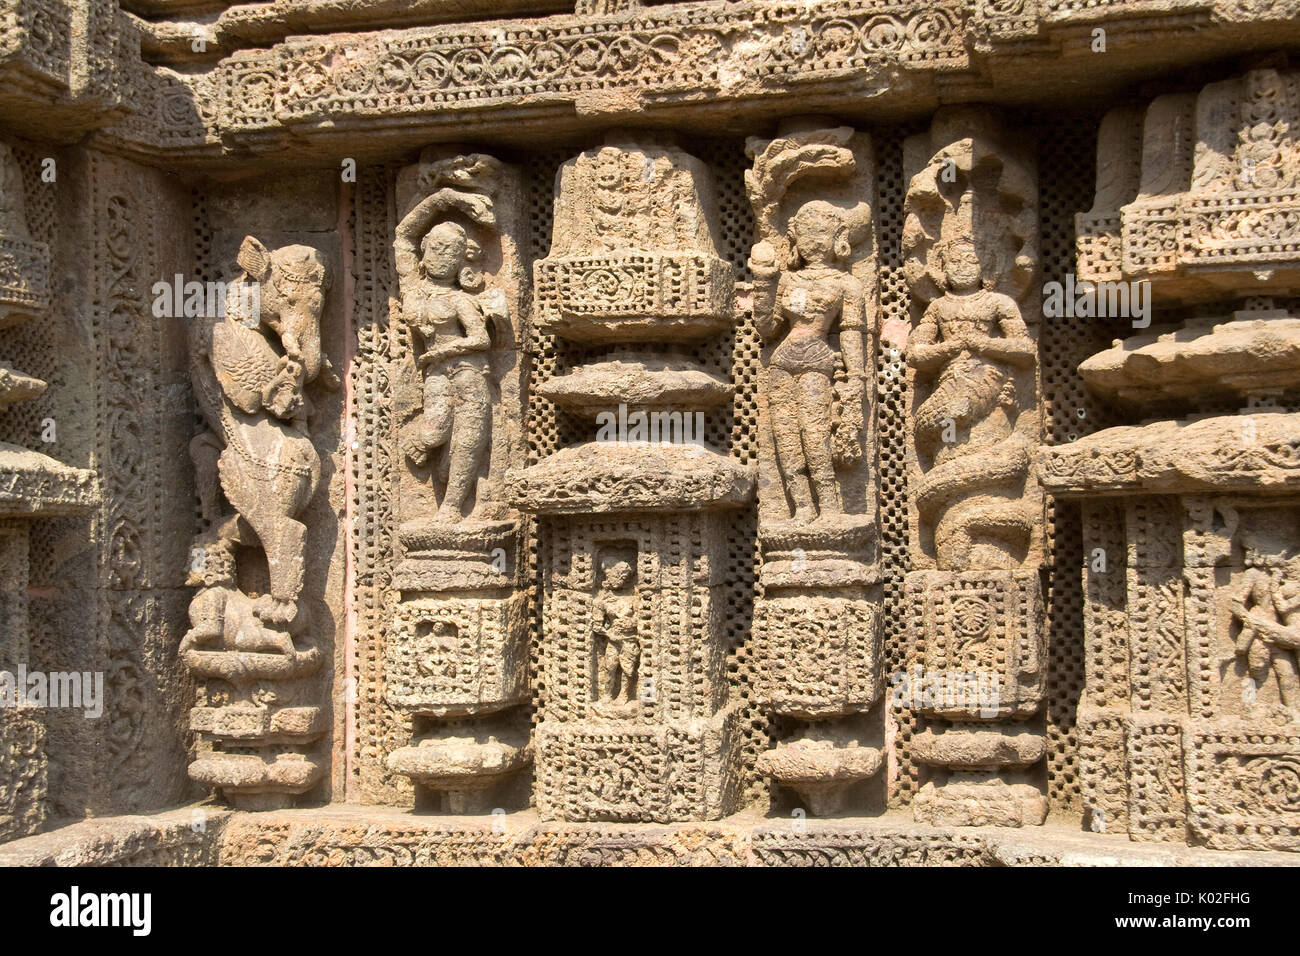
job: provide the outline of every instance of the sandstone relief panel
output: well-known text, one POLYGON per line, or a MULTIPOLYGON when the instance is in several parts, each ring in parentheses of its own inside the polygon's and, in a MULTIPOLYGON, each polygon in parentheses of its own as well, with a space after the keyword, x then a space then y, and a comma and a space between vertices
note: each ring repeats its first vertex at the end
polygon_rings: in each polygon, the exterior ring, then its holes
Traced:
POLYGON ((738 808, 737 719, 726 676, 722 569, 726 557, 725 513, 752 500, 754 476, 720 449, 708 448, 695 424, 729 387, 690 359, 690 346, 716 337, 734 322, 733 270, 718 254, 716 198, 708 168, 694 156, 648 139, 611 134, 605 143, 562 164, 556 180, 554 221, 549 254, 534 265, 535 322, 565 342, 599 342, 611 350, 549 383, 547 396, 579 417, 587 437, 508 477, 511 495, 521 508, 541 516, 542 616, 539 655, 543 691, 536 730, 538 811, 544 819, 638 821, 714 820, 738 808))
POLYGON ((776 864, 1296 861, 1300 835, 1300 77, 1295 0, 732 3, 601 0, 216 2, 0 0, 0 838, 31 862, 776 864), (18 674, 102 680, 98 704, 77 708, 17 695, 18 674))
POLYGON ((399 216, 392 248, 399 293, 389 313, 397 443, 401 456, 396 507, 402 557, 393 578, 402 595, 386 645, 387 702, 412 720, 413 741, 387 756, 388 769, 410 778, 417 787, 417 804, 437 796, 453 813, 527 804, 527 776, 518 773, 534 760, 527 719, 529 595, 524 587, 525 526, 504 496, 505 471, 522 457, 524 315, 526 290, 519 247, 521 188, 518 170, 484 154, 442 155, 427 150, 417 165, 401 169, 396 182, 399 216))
POLYGON ((754 627, 760 652, 760 693, 772 713, 795 728, 759 760, 759 769, 780 785, 792 789, 817 815, 839 811, 856 785, 878 773, 883 762, 879 739, 863 718, 880 697, 880 587, 874 375, 877 330, 873 147, 869 137, 847 127, 823 127, 806 122, 779 131, 776 139, 747 141, 754 167, 746 172, 746 188, 758 231, 748 264, 754 279, 754 320, 765 343, 760 399, 760 599, 756 602, 754 627))
POLYGON ((325 765, 310 752, 328 729, 327 715, 307 681, 323 664, 320 613, 303 591, 308 537, 302 514, 319 489, 322 465, 310 431, 315 389, 337 390, 341 383, 322 347, 321 314, 333 276, 318 249, 292 244, 272 251, 254 236, 247 236, 238 250, 239 275, 227 286, 224 316, 191 325, 191 377, 205 428, 190 443, 201 510, 209 529, 196 541, 192 581, 202 584, 189 609, 191 625, 180 644, 183 661, 203 683, 190 725, 204 747, 189 769, 194 781, 220 790, 239 807, 281 806, 318 783, 325 765))
POLYGON ((1037 313, 1033 284, 1038 264, 1038 207, 1035 161, 996 116, 969 107, 938 112, 928 133, 907 142, 904 157, 909 174, 903 241, 916 321, 908 341, 912 567, 905 585, 917 654, 925 671, 945 675, 953 690, 924 710, 928 724, 917 741, 917 759, 931 771, 914 805, 917 818, 948 825, 1019 825, 1043 823, 1047 810, 1038 768, 1046 751, 1036 715, 1043 701, 1047 647, 1039 569, 1043 562, 1043 502, 1031 456, 1043 437, 1038 398, 1038 343, 1026 317, 1037 313))

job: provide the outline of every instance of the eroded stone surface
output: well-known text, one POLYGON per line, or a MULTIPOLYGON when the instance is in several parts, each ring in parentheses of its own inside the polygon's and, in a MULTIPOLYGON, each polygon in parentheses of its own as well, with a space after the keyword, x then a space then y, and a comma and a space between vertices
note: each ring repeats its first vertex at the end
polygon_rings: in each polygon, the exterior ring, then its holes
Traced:
POLYGON ((1040 456, 1048 488, 1084 498, 1086 566, 1089 672, 1080 709, 1081 759, 1092 827, 1125 829, 1134 840, 1200 843, 1219 848, 1297 848, 1296 725, 1300 695, 1293 624, 1296 433, 1289 378, 1290 320, 1271 298, 1290 289, 1292 125, 1297 115, 1294 74, 1268 66, 1184 94, 1152 100, 1141 134, 1121 149, 1113 126, 1099 148, 1115 148, 1127 172, 1080 224, 1080 270, 1149 280, 1157 310, 1185 304, 1184 315, 1157 334, 1132 337, 1085 361, 1079 369, 1092 384, 1107 392, 1183 417, 1115 426, 1040 456), (1231 321, 1218 321, 1224 294, 1236 297, 1231 321), (1169 151, 1166 134, 1171 128, 1188 131, 1169 151))
POLYGON ((1285 50, 1300 40, 1296 2, 881 3, 385 0, 189 4, 160 0, 0 0, 0 670, 103 677, 102 719, 61 704, 0 709, 0 834, 15 862, 688 864, 1221 862, 1299 849, 1300 299, 1300 74, 1285 50), (135 815, 31 837, 85 815, 135 815), (212 803, 149 818, 210 791, 212 803))
POLYGON ((431 818, 387 808, 334 808, 237 815, 209 807, 189 807, 158 815, 88 821, 0 846, 0 863, 30 865, 182 864, 360 866, 429 865, 735 866, 924 865, 1110 866, 1296 866, 1295 855, 1277 852, 1233 852, 1131 842, 1122 836, 1087 833, 1053 824, 1028 829, 966 828, 948 834, 906 819, 811 820, 798 832, 787 822, 743 816, 721 823, 658 825, 547 824, 528 811, 483 818, 458 816, 431 818))

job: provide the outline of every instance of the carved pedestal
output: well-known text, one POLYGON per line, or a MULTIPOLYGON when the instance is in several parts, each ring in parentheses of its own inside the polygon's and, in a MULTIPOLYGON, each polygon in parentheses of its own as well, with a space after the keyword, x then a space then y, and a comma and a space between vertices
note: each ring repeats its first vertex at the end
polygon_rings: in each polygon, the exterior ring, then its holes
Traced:
POLYGON ((536 733, 537 761, 536 803, 546 819, 656 821, 716 819, 734 810, 739 796, 735 704, 729 700, 725 647, 725 583, 729 522, 726 511, 742 504, 752 492, 752 479, 738 463, 699 446, 664 443, 591 443, 560 452, 516 477, 511 486, 521 505, 551 515, 543 520, 544 630, 540 675, 546 696, 536 733))
POLYGON ((0 841, 26 836, 39 830, 45 819, 46 776, 45 727, 37 708, 25 706, 26 681, 25 672, 29 657, 29 622, 27 608, 28 558, 28 530, 26 522, 0 519, 0 742, 0 841))
POLYGON ((1293 610, 1298 592, 1294 542, 1300 530, 1300 497, 1266 498, 1244 493, 1140 495, 1087 499, 1084 504, 1088 682, 1079 708, 1080 764, 1087 825, 1096 832, 1125 832, 1134 840, 1192 842, 1225 849, 1300 849, 1300 676, 1293 610))
POLYGON ((922 686, 915 708, 928 719, 926 729, 912 740, 914 759, 932 773, 915 802, 916 816, 939 825, 992 825, 1017 826, 1042 823, 1048 804, 1031 769, 1046 755, 1045 739, 1031 720, 1043 702, 1046 673, 1046 643, 1038 571, 977 571, 951 572, 932 570, 909 573, 905 588, 915 660, 919 662, 922 686))
POLYGON ((278 809, 292 804, 293 798, 310 790, 320 781, 324 769, 313 747, 328 731, 328 719, 315 690, 315 678, 326 660, 312 628, 310 613, 299 612, 286 628, 268 623, 259 615, 266 602, 236 587, 240 551, 248 561, 248 549, 230 545, 218 535, 207 538, 193 553, 191 581, 203 583, 190 605, 191 627, 182 640, 179 657, 198 681, 196 704, 190 715, 190 728, 197 736, 196 757, 188 769, 192 780, 221 791, 232 804, 244 809, 278 809))
POLYGON ((34 708, 16 708, 7 706, 0 710, 0 842, 35 834, 43 827, 46 818, 47 772, 45 744, 45 725, 34 708))
POLYGON ((403 532, 406 556, 394 583, 403 591, 386 650, 385 684, 388 704, 413 718, 414 742, 389 754, 388 768, 409 777, 422 793, 444 795, 443 808, 454 813, 481 812, 518 801, 509 788, 520 770, 532 762, 532 751, 526 720, 509 712, 528 701, 527 662, 527 595, 521 588, 516 523, 505 521, 464 528, 439 526, 403 532))
POLYGON ((883 751, 856 716, 866 714, 880 698, 880 589, 867 565, 850 574, 840 573, 838 585, 803 583, 817 578, 815 558, 808 573, 795 570, 783 575, 766 563, 762 571, 763 597, 756 605, 754 627, 760 659, 758 694, 768 710, 796 729, 785 734, 774 749, 759 755, 758 769, 775 783, 794 791, 813 814, 822 816, 842 810, 855 786, 876 775, 883 765, 883 751))
POLYGON ((1300 529, 1300 496, 1258 495, 1259 486, 1291 487, 1293 470, 1267 453, 1271 435, 1295 433, 1300 415, 1279 413, 1251 416, 1261 424, 1263 447, 1242 457, 1234 453, 1242 422, 1234 417, 1202 420, 1196 435, 1178 434, 1161 441, 1158 427, 1109 429, 1046 455, 1047 486, 1065 495, 1088 494, 1084 504, 1087 647, 1087 683, 1079 709, 1080 757, 1087 824, 1097 832, 1127 831, 1133 840, 1194 842, 1225 849, 1295 849, 1300 846, 1300 776, 1300 674, 1295 657, 1300 635, 1293 633, 1298 573, 1293 546, 1300 529), (1117 442, 1127 433, 1141 433, 1142 457, 1117 442))

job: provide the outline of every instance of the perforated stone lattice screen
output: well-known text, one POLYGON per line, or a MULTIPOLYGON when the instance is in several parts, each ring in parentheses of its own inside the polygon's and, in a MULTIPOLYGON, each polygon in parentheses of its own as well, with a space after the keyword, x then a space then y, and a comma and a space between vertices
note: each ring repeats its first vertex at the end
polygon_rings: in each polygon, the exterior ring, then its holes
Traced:
MULTIPOLYGON (((1083 599, 1080 560, 1082 544, 1078 505, 1048 499, 1048 531, 1052 557, 1047 586, 1047 624, 1050 634, 1048 687, 1045 711, 1048 743, 1047 773, 1050 805, 1055 812, 1077 812, 1080 808, 1075 712, 1084 681, 1083 599)), ((1089 208, 1094 190, 1097 117, 1086 114, 1049 127, 1043 121, 1038 122, 1041 243, 1044 282, 1062 282, 1075 268, 1075 232, 1073 211, 1089 208)), ((1100 319, 1043 319, 1041 343, 1042 393, 1048 444, 1070 441, 1109 424, 1104 407, 1086 389, 1077 369, 1079 362, 1098 351, 1114 333, 1100 319)))
MULTIPOLYGON (((883 623, 884 670, 889 676, 905 672, 910 667, 909 634, 903 602, 902 576, 908 568, 909 514, 907 502, 906 431, 907 386, 904 343, 892 343, 880 338, 877 348, 878 387, 877 421, 880 462, 880 519, 884 580, 883 623)), ((887 322, 910 324, 909 297, 904 275, 901 245, 906 187, 902 155, 904 139, 920 130, 920 126, 879 132, 874 136, 877 153, 877 225, 880 254, 879 289, 880 326, 887 322)), ((908 709, 895 706, 888 696, 883 706, 895 733, 894 766, 887 780, 889 800, 894 805, 907 804, 918 787, 919 771, 910 758, 910 743, 918 722, 908 709)))
MULTIPOLYGON (((57 378, 59 370, 59 352, 55 328, 49 322, 26 322, 0 332, 0 350, 8 364, 48 383, 57 378)), ((11 147, 22 175, 28 229, 33 240, 48 245, 55 240, 56 230, 53 184, 41 181, 42 161, 48 153, 33 146, 16 144, 11 147)), ((40 446, 42 433, 41 421, 50 413, 50 399, 42 395, 41 399, 0 407, 0 440, 27 447, 40 446)))
MULTIPOLYGON (((36 320, 0 331, 0 361, 44 381, 54 390, 68 374, 66 352, 60 348, 57 323, 36 320)), ((62 449, 65 454, 76 446, 73 416, 55 414, 54 393, 48 390, 40 399, 0 407, 0 439, 22 447, 42 449, 50 447, 45 423, 53 419, 53 436, 58 440, 60 419, 63 426, 62 449)), ((31 238, 48 246, 56 240, 55 184, 41 178, 45 162, 51 153, 32 144, 12 144, 13 153, 22 174, 27 222, 31 238)), ((47 586, 54 571, 54 540, 68 526, 65 520, 32 529, 29 544, 29 577, 33 586, 47 586)))
MULTIPOLYGON (((755 590, 755 569, 758 558, 755 513, 750 509, 735 514, 728 545, 727 608, 728 671, 733 693, 743 701, 739 720, 744 729, 742 749, 747 800, 766 793, 766 785, 753 768, 758 753, 771 744, 770 720, 753 698, 752 651, 749 629, 755 590)), ((705 443, 749 465, 757 459, 757 385, 761 343, 750 314, 743 313, 732 331, 691 354, 702 367, 730 381, 735 389, 731 406, 707 414, 705 443)), ((753 240, 753 215, 743 189, 743 171, 747 164, 743 139, 711 140, 693 140, 690 151, 709 165, 718 195, 720 255, 731 264, 739 281, 747 280, 749 247, 753 240)), ((555 150, 530 158, 525 171, 530 190, 531 250, 534 261, 545 257, 550 246, 556 169, 573 155, 574 150, 555 150)), ((531 462, 588 436, 589 429, 538 395, 530 398, 529 452, 531 462)), ((534 386, 612 350, 606 349, 579 350, 559 344, 555 336, 533 331, 534 386)), ((534 666, 535 702, 542 694, 541 677, 534 666)), ((540 637, 540 620, 533 618, 534 648, 540 637)))

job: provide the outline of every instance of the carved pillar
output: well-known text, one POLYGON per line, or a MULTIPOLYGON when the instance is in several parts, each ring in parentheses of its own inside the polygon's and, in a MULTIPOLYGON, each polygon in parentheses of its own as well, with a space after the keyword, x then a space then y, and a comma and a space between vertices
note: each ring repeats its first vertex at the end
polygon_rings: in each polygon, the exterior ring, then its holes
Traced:
MULTIPOLYGON (((46 725, 39 708, 25 705, 25 673, 32 663, 30 653, 31 636, 28 610, 29 524, 32 519, 82 514, 94 506, 97 496, 93 475, 84 470, 71 468, 46 455, 0 440, 0 767, 0 842, 39 831, 46 817, 46 725)), ((9 145, 0 142, 0 409, 39 398, 48 384, 7 364, 17 344, 9 330, 23 323, 45 318, 51 299, 49 283, 50 255, 46 244, 33 240, 28 230, 23 176, 9 145)))
POLYGON ((1041 766, 1046 746, 1039 713, 1045 689, 1046 644, 1040 574, 1043 563, 1043 503, 1030 455, 1041 440, 1036 329, 1037 203, 1036 175, 1031 149, 983 109, 957 108, 937 113, 929 133, 906 141, 904 161, 909 181, 903 243, 916 323, 909 339, 909 472, 912 569, 905 582, 915 653, 912 681, 927 726, 913 741, 915 759, 929 770, 914 806, 916 818, 943 825, 1039 825, 1047 812, 1041 766))
POLYGON ((541 557, 545 598, 540 666, 544 693, 537 731, 537 807, 546 819, 663 821, 719 818, 734 809, 738 797, 736 704, 729 699, 725 657, 724 565, 727 552, 727 511, 752 500, 753 477, 739 462, 703 445, 704 411, 725 399, 731 387, 688 358, 691 344, 708 341, 729 327, 734 310, 733 271, 717 254, 715 203, 705 165, 676 148, 611 135, 606 146, 585 152, 562 166, 557 179, 556 218, 549 256, 535 265, 536 325, 559 336, 580 367, 549 382, 541 392, 575 417, 584 430, 596 419, 596 438, 561 450, 510 478, 511 496, 524 509, 543 516, 541 557))
POLYGON ((810 120, 786 124, 772 140, 751 139, 746 146, 755 163, 745 178, 759 233, 751 255, 756 323, 765 340, 760 401, 760 597, 756 603, 754 629, 761 658, 759 688, 764 705, 784 723, 778 746, 759 757, 759 769, 776 783, 794 791, 814 814, 837 812, 855 785, 879 772, 883 753, 861 718, 880 697, 880 586, 874 356, 877 332, 876 255, 872 219, 874 165, 870 139, 846 127, 829 127, 810 120))
POLYGON ((1260 68, 1191 93, 1160 97, 1143 109, 1116 111, 1103 122, 1097 203, 1079 219, 1077 303, 1127 337, 1079 365, 1084 380, 1133 422, 1040 453, 1043 481, 1048 491, 1084 499, 1087 671, 1078 724, 1086 823, 1096 831, 1126 830, 1133 840, 1193 841, 1217 848, 1300 849, 1300 567, 1294 543, 1300 538, 1300 482, 1295 465, 1300 403, 1300 317, 1281 305, 1300 292, 1300 237, 1296 191, 1300 184, 1300 73, 1260 68))
POLYGON ((520 348, 526 291, 519 249, 521 187, 517 171, 486 155, 442 155, 428 149, 418 164, 402 170, 397 181, 398 222, 394 253, 400 298, 391 309, 390 379, 395 390, 395 422, 402 461, 396 502, 402 559, 393 579, 402 596, 385 650, 387 702, 412 720, 414 741, 388 755, 388 768, 412 779, 420 799, 437 794, 452 813, 527 802, 516 786, 533 757, 527 720, 528 596, 525 588, 523 519, 503 499, 506 466, 522 461, 523 362, 520 348))
POLYGON ((190 778, 220 791, 237 807, 256 810, 286 806, 318 784, 326 766, 316 747, 329 730, 328 712, 319 697, 316 678, 326 658, 328 611, 303 587, 309 556, 304 515, 320 484, 321 459, 312 437, 317 401, 341 384, 321 345, 321 316, 332 275, 320 251, 308 245, 290 245, 271 250, 249 235, 237 253, 241 272, 227 283, 221 314, 193 319, 190 326, 191 380, 204 428, 189 444, 206 530, 194 541, 189 584, 199 586, 189 608, 191 626, 180 643, 181 658, 200 684, 189 724, 198 737, 198 755, 189 768, 190 778))

